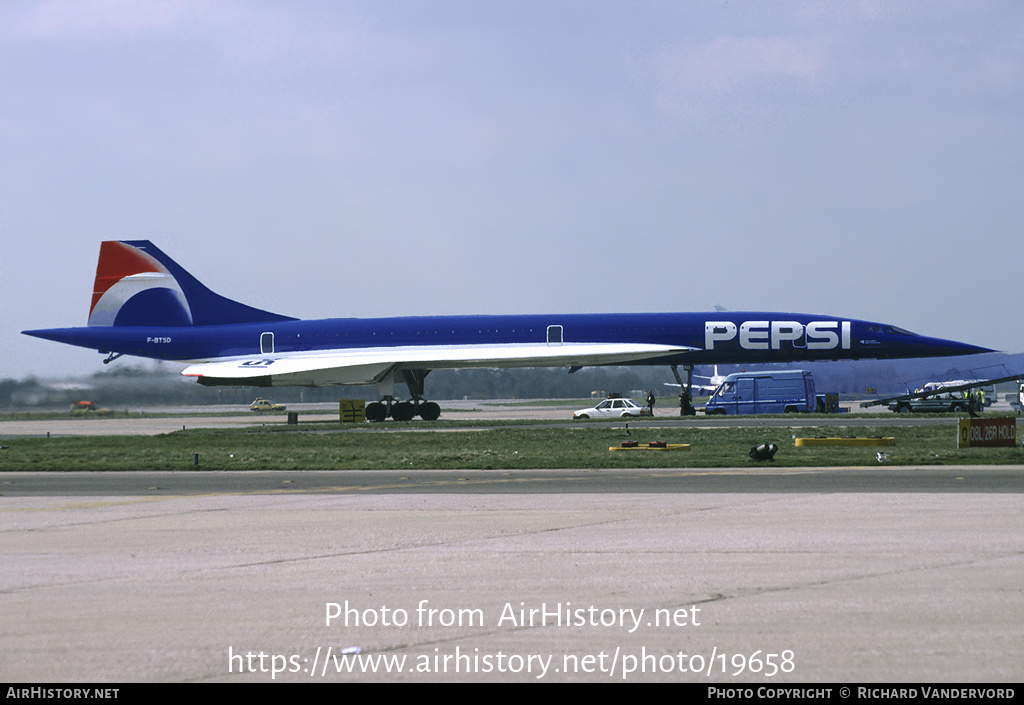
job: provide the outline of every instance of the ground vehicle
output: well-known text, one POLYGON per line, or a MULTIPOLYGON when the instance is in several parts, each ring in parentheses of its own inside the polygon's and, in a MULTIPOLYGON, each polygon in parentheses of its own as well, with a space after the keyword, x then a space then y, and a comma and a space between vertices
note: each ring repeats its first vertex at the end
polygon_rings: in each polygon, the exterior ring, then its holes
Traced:
POLYGON ((816 410, 816 402, 814 381, 810 372, 803 370, 745 372, 728 375, 709 400, 705 410, 705 414, 763 414, 808 412, 816 410))
POLYGON ((650 410, 646 407, 641 406, 631 399, 625 398, 610 398, 604 400, 595 407, 576 411, 573 415, 573 419, 608 418, 639 416, 650 416, 650 410))
POLYGON ((73 414, 106 415, 113 413, 111 409, 99 407, 94 401, 83 400, 71 404, 70 411, 73 414))
POLYGON ((902 413, 916 412, 921 413, 952 412, 960 413, 967 412, 970 403, 968 399, 960 398, 952 398, 950 394, 920 399, 905 399, 891 403, 887 406, 891 411, 902 413))
POLYGON ((282 404, 274 404, 270 399, 258 398, 250 405, 250 410, 259 412, 264 411, 282 411, 286 409, 286 406, 282 404))
MULTIPOLYGON (((904 399, 894 400, 887 405, 891 411, 902 413, 916 412, 921 413, 950 412, 964 413, 968 411, 971 405, 971 399, 965 397, 965 391, 960 390, 934 394, 925 398, 904 399)), ((963 380, 956 380, 947 383, 931 382, 924 385, 920 392, 933 392, 947 387, 960 386, 967 383, 963 380)), ((977 408, 977 400, 974 407, 977 408)))

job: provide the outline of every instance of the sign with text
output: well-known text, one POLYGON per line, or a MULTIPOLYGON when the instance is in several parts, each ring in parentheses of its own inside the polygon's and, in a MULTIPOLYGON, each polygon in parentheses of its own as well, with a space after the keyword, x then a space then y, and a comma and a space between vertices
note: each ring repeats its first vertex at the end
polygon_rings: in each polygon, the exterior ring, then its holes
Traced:
POLYGON ((994 447, 1007 446, 1011 447, 1016 445, 1016 419, 1012 417, 1003 418, 968 418, 959 420, 957 448, 974 447, 994 447))
POLYGON ((340 423, 361 423, 365 421, 365 400, 361 400, 339 399, 340 423))

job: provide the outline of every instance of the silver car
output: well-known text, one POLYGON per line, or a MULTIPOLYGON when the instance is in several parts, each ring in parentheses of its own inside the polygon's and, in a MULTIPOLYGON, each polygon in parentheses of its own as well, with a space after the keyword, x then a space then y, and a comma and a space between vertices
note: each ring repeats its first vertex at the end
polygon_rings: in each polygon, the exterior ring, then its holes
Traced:
POLYGON ((573 419, 580 419, 643 416, 651 415, 649 409, 639 405, 631 399, 625 398, 614 398, 604 400, 595 407, 576 411, 573 415, 573 419))

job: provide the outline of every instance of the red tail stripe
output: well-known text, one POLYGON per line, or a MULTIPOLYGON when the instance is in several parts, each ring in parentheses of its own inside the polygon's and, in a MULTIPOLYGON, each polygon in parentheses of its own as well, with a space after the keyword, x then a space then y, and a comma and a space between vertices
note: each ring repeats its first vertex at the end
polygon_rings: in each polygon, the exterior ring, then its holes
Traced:
POLYGON ((94 291, 90 308, 90 315, 104 293, 124 277, 144 272, 158 272, 162 271, 159 266, 137 249, 117 241, 106 241, 101 243, 101 247, 94 286, 94 291))

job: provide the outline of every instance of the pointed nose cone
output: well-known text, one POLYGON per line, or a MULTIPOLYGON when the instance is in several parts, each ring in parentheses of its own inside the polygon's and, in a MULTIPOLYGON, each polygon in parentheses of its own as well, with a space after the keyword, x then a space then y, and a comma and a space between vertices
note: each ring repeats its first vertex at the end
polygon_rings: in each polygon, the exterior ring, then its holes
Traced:
POLYGON ((936 338, 924 338, 915 345, 920 351, 920 356, 935 357, 958 356, 997 352, 996 350, 956 341, 936 338))

